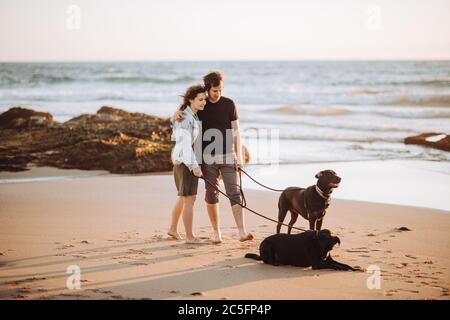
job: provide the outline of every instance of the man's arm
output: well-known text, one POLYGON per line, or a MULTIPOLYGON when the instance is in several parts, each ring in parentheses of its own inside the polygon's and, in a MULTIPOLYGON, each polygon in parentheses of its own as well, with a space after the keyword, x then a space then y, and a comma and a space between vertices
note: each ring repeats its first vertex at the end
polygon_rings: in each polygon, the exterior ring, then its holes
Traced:
POLYGON ((184 112, 180 110, 179 110, 174 113, 174 114, 170 119, 170 120, 173 125, 176 121, 179 122, 180 122, 184 120, 184 112))
POLYGON ((239 126, 239 120, 231 121, 231 125, 233 137, 233 142, 237 158, 237 166, 241 168, 243 167, 244 163, 242 153, 242 149, 240 133, 239 126))

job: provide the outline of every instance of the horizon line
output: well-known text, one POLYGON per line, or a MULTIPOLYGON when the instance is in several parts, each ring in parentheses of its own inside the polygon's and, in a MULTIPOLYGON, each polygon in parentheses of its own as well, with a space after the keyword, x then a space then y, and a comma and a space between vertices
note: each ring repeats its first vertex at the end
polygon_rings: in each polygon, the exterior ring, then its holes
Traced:
POLYGON ((121 59, 113 60, 37 60, 12 60, 0 61, 1 64, 12 63, 136 63, 159 62, 450 62, 450 57, 448 58, 433 58, 429 59, 423 58, 406 58, 384 59, 370 59, 372 58, 364 59, 359 58, 331 59, 259 59, 198 59, 194 60, 188 59, 151 59, 119 60, 121 59))

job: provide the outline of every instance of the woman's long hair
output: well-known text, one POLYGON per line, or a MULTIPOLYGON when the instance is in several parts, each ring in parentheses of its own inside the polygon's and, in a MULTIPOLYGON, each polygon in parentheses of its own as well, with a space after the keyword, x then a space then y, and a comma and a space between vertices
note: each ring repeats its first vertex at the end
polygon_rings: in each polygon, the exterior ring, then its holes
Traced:
POLYGON ((192 100, 196 98, 198 94, 207 92, 206 91, 206 89, 204 85, 200 84, 196 84, 187 88, 185 94, 181 95, 181 96, 183 100, 180 105, 178 109, 182 111, 186 109, 186 107, 190 105, 190 100, 192 100))

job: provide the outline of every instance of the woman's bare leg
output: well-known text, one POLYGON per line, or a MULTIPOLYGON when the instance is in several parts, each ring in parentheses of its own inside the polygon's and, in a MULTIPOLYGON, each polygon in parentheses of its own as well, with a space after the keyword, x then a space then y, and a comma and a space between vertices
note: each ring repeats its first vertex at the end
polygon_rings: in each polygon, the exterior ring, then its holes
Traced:
POLYGON ((183 239, 182 238, 178 232, 178 227, 181 216, 183 212, 184 206, 184 202, 182 198, 183 197, 178 197, 178 199, 172 211, 172 220, 170 228, 168 232, 168 236, 169 235, 175 239, 179 240, 183 239))
POLYGON ((192 230, 193 224, 193 209, 196 198, 196 196, 186 196, 181 198, 183 198, 184 205, 183 214, 183 222, 185 227, 186 235, 186 240, 189 241, 194 239, 195 237, 192 230))

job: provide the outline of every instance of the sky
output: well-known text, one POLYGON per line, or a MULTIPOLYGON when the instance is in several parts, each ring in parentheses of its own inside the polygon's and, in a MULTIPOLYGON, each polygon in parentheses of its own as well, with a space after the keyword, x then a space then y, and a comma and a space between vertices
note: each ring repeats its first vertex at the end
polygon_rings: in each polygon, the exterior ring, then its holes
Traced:
POLYGON ((450 59, 450 0, 317 0, 313 1, 289 0, 188 0, 0 0, 0 61, 129 61, 164 60, 419 60, 450 59))

